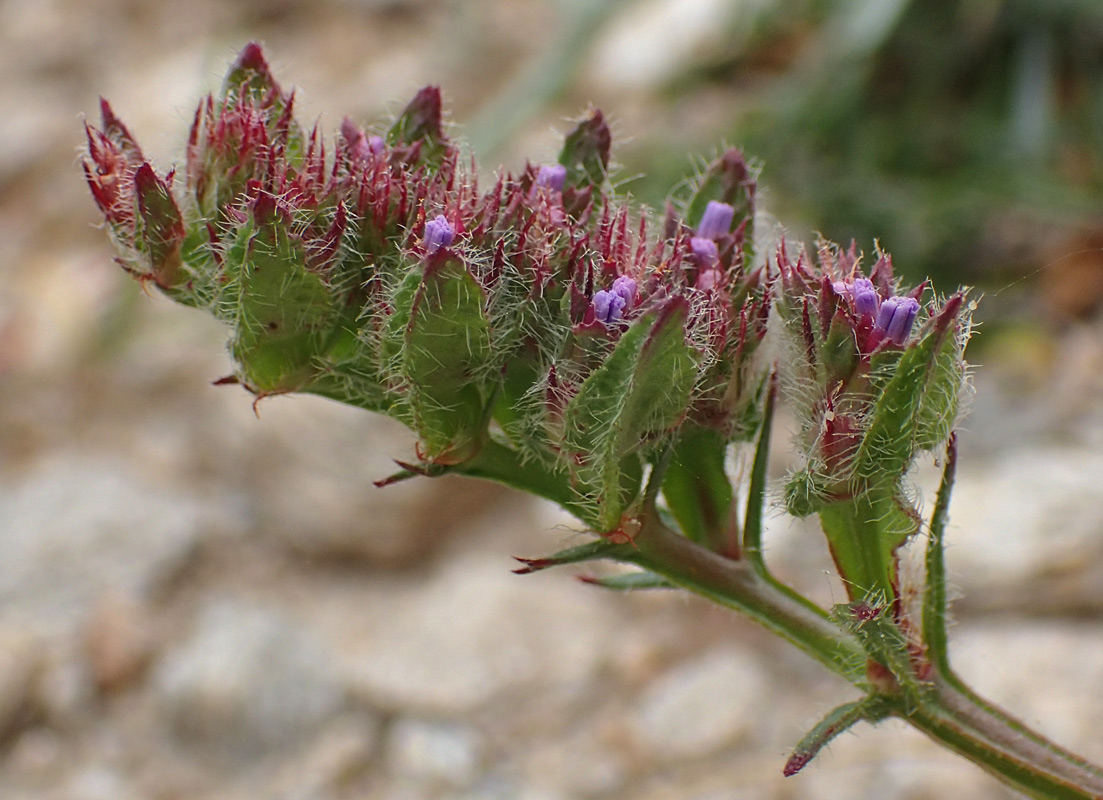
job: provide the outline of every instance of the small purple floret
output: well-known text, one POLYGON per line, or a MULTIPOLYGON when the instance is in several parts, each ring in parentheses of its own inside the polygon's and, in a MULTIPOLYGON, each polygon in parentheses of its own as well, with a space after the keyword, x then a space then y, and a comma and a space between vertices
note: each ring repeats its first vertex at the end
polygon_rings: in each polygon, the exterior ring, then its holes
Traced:
POLYGON ((697 236, 704 239, 715 240, 729 232, 734 218, 735 210, 731 205, 716 201, 709 201, 697 229, 697 236))
POLYGON ((852 296, 855 312, 860 316, 876 317, 878 313, 881 299, 871 281, 865 278, 859 278, 854 281, 852 288, 852 296))
POLYGON ((630 304, 634 301, 637 289, 637 282, 633 279, 627 276, 620 276, 614 281, 611 291, 624 299, 625 303, 630 304))
POLYGON ((535 180, 535 184, 560 193, 564 188, 567 175, 566 167, 559 164, 548 166, 541 166, 538 171, 535 180))
POLYGON ((622 317, 626 301, 622 296, 612 291, 598 290, 592 298, 592 306, 596 319, 606 324, 613 323, 622 317))
POLYGON ((595 293, 592 299, 592 307, 596 318, 603 323, 608 324, 621 319, 625 308, 631 305, 634 301, 637 289, 637 281, 627 276, 620 276, 614 282, 610 290, 600 290, 595 293))
POLYGON ((690 247, 698 267, 701 269, 706 269, 710 267, 718 261, 718 249, 716 243, 710 239, 695 236, 690 239, 690 247))
POLYGON ((906 343, 919 310, 919 303, 912 297, 891 297, 881 303, 874 328, 884 333, 886 338, 901 347, 906 343))
POLYGON ((378 154, 382 152, 385 148, 385 141, 382 136, 376 135, 372 135, 367 138, 368 147, 371 153, 378 154))
POLYGON ((442 248, 450 246, 455 236, 454 228, 444 215, 439 215, 434 219, 428 221, 425 226, 424 235, 425 248, 428 253, 434 253, 442 248))

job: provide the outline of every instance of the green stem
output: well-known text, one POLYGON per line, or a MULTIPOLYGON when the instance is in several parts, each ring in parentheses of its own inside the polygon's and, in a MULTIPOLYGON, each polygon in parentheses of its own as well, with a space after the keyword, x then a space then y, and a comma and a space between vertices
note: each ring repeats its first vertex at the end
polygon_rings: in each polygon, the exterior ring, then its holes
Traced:
POLYGON ((1028 796, 1040 800, 1100 800, 1103 796, 1103 770, 1050 742, 1015 719, 981 699, 971 690, 961 691, 957 679, 938 678, 921 704, 907 714, 897 714, 936 741, 966 757, 994 776, 1028 796))
MULTIPOLYGON (((904 720, 934 740, 969 759, 999 779, 1030 797, 1048 800, 1100 800, 1103 796, 1103 770, 1054 744, 970 691, 954 674, 937 674, 933 683, 926 685, 920 702, 915 703, 900 694, 883 697, 892 714, 904 720)), ((721 605, 737 610, 778 634, 866 693, 870 690, 865 668, 867 655, 855 637, 835 625, 823 611, 758 573, 748 562, 728 559, 706 550, 664 526, 655 513, 646 513, 632 549, 624 551, 623 560, 644 568, 721 605)))
MULTIPOLYGON (((665 526, 654 508, 651 495, 633 543, 610 553, 610 557, 635 565, 725 607, 739 611, 791 643, 866 694, 871 689, 866 671, 867 653, 856 637, 833 622, 825 611, 762 572, 751 561, 735 560, 713 553, 665 526)), ((949 667, 948 660, 934 653, 934 681, 924 684, 918 702, 901 694, 877 695, 892 715, 901 718, 936 741, 967 758, 1010 786, 1038 800, 1103 800, 1103 770, 1061 748, 971 691, 949 667)), ((450 471, 493 480, 548 498, 571 510, 577 501, 566 479, 531 461, 523 463, 511 449, 491 440, 474 459, 450 471)), ((934 620, 927 620, 926 629, 931 630, 934 620)))
POLYGON ((634 548, 624 559, 719 604, 739 611, 770 630, 778 634, 855 685, 866 689, 865 653, 856 639, 833 623, 825 612, 799 596, 762 576, 749 562, 733 560, 711 552, 667 528, 652 510, 644 514, 641 528, 634 540, 634 548))

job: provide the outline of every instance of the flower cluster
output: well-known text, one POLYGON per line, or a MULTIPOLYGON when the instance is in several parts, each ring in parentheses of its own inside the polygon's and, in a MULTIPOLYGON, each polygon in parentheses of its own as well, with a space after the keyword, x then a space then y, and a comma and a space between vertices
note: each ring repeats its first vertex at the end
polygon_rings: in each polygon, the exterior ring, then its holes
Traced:
POLYGON ((286 392, 311 392, 394 416, 417 433, 419 464, 430 470, 476 460, 490 441, 567 478, 586 522, 599 531, 613 530, 639 494, 644 466, 687 429, 709 429, 721 443, 751 436, 763 382, 751 359, 767 328, 769 280, 748 262, 755 181, 737 150, 725 153, 706 170, 681 214, 670 208, 659 236, 646 218, 613 196, 607 176, 611 138, 602 113, 594 110, 568 134, 557 164, 529 165, 481 190, 443 126, 440 90, 425 87, 386 129, 371 130, 345 119, 331 153, 316 127, 308 133, 294 117, 295 97, 277 84, 258 45, 247 45, 229 71, 219 95, 205 98, 194 115, 183 171, 159 175, 105 101, 100 128, 87 127, 86 178, 129 272, 183 303, 207 309, 230 326, 236 380, 259 397, 286 392))
POLYGON ((777 255, 780 293, 777 306, 790 339, 789 387, 800 413, 805 467, 793 476, 788 489, 788 509, 801 516, 817 511, 825 504, 850 497, 883 485, 895 489, 919 451, 934 449, 946 440, 957 414, 959 392, 965 381, 964 345, 969 333, 968 312, 962 293, 920 304, 928 292, 926 284, 902 293, 895 281, 890 257, 880 252, 867 278, 860 273, 857 253, 823 245, 814 265, 803 251, 792 259, 783 244, 777 255))

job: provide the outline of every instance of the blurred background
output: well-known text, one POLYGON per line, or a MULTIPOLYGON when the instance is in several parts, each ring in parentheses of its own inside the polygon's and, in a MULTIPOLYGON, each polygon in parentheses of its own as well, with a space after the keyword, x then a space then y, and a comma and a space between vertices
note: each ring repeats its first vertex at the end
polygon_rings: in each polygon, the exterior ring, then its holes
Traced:
MULTIPOLYGON (((611 116, 620 190, 655 208, 721 144, 739 145, 761 165, 761 235, 854 240, 868 253, 877 238, 909 279, 979 286, 981 333, 969 351, 979 366, 952 521, 950 563, 961 593, 954 633, 960 670, 983 692, 1070 747, 1103 762, 1103 487, 1103 6, 1095 0, 455 0, 188 0, 0 0, 0 597, 0 784, 4 798, 115 800, 154 798, 676 800, 1011 798, 980 771, 895 723, 842 738, 797 778, 781 779, 783 760, 806 728, 853 691, 746 622, 677 594, 614 596, 576 583, 569 572, 513 577, 511 555, 537 556, 578 539, 567 517, 500 488, 444 479, 373 488, 412 447, 397 426, 311 397, 273 397, 253 411, 248 394, 210 383, 229 371, 218 324, 140 289, 117 268, 78 168, 83 119, 95 122, 103 94, 163 170, 180 161, 193 108, 248 40, 262 40, 281 83, 298 86, 301 117, 334 131, 344 114, 370 124, 394 112, 425 83, 441 84, 457 128, 487 171, 553 158, 570 119, 594 104, 611 116)), ((814 530, 774 514, 768 540, 778 572, 825 605, 842 599, 814 530)), ((929 463, 916 476, 927 496, 938 469, 929 463)))

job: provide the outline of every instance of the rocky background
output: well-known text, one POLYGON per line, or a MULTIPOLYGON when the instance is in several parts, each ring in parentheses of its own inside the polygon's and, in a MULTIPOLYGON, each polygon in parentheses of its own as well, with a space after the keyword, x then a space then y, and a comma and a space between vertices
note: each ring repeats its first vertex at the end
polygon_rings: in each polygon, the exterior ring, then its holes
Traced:
MULTIPOLYGON (((810 661, 741 619, 676 593, 613 595, 577 583, 569 571, 514 577, 510 555, 542 555, 579 535, 557 511, 492 486, 443 479, 373 488, 412 447, 406 433, 386 421, 309 397, 273 397, 254 409, 243 391, 210 385, 229 370, 217 323, 141 291, 114 266, 74 153, 102 93, 162 166, 179 159, 190 112, 246 40, 264 40, 281 81, 298 86, 304 114, 333 129, 345 113, 367 122, 393 111, 424 82, 440 83, 474 148, 490 165, 551 156, 564 120, 592 101, 613 116, 626 162, 678 132, 689 141, 718 141, 717 105, 740 102, 739 88, 690 90, 671 102, 669 78, 711 48, 738 12, 771 2, 479 2, 0 0, 0 712, 0 796, 14 800, 277 800, 726 800, 1008 798, 1012 795, 972 766, 897 723, 844 736, 797 778, 779 775, 789 749, 818 717, 853 693, 810 661)), ((1103 762, 1103 324, 1089 313, 1074 321, 1029 303, 1040 279, 1082 298, 1096 272, 1090 251, 1085 270, 1028 281, 1022 303, 1050 322, 1007 327, 997 320, 976 377, 978 394, 963 436, 962 472, 952 516, 950 563, 961 594, 954 635, 958 667, 980 690, 1074 750, 1103 762)), ((841 598, 815 530, 775 514, 768 537, 776 569, 825 604, 841 598)), ((929 464, 918 476, 929 497, 938 473, 929 464)))

